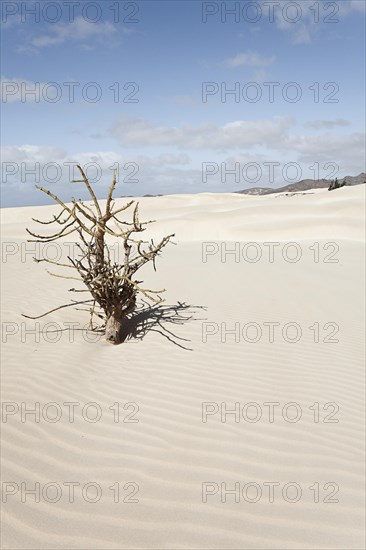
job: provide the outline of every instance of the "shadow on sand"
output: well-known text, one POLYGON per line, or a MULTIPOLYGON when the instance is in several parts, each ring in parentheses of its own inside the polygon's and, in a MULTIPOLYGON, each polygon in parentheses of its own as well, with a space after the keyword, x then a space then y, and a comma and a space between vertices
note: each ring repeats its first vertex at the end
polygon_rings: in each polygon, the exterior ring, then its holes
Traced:
MULTIPOLYGON (((206 311, 208 307, 191 305, 179 301, 174 305, 164 305, 158 304, 152 305, 147 302, 142 300, 132 315, 125 318, 120 335, 118 344, 122 344, 127 341, 132 340, 142 340, 150 331, 158 333, 175 345, 181 348, 190 351, 194 350, 183 343, 191 342, 189 339, 183 338, 174 333, 170 327, 182 325, 194 321, 205 320, 205 318, 196 316, 200 310, 206 311)), ((105 332, 104 325, 87 328, 70 328, 42 331, 43 334, 76 331, 80 331, 84 334, 99 333, 101 338, 105 332)), ((74 308, 78 311, 85 311, 90 312, 90 309, 80 308, 74 308)), ((22 314, 22 316, 33 319, 37 319, 44 316, 32 317, 22 314)), ((72 303, 61 307, 67 307, 76 305, 72 303)), ((55 308, 53 311, 62 308, 55 308)), ((97 317, 104 318, 97 314, 97 317)), ((88 303, 93 300, 87 300, 88 303)))
POLYGON ((174 344, 183 349, 193 351, 193 349, 184 344, 191 341, 181 337, 173 332, 173 327, 186 324, 187 323, 204 319, 196 316, 199 310, 206 310, 206 306, 194 306, 179 301, 174 305, 164 305, 158 304, 152 306, 146 302, 144 300, 138 307, 133 315, 126 319, 121 334, 121 343, 133 339, 142 340, 148 332, 156 332, 174 344))

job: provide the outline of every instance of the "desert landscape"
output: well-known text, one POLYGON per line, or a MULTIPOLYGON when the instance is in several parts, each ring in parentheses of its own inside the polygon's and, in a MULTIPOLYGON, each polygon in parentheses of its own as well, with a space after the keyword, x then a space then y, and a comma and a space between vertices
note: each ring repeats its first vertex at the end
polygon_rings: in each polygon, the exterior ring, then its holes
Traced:
MULTIPOLYGON (((31 219, 46 219, 59 213, 58 205, 8 208, 1 211, 2 272, 2 547, 8 549, 346 549, 364 549, 364 337, 365 197, 365 184, 327 191, 326 187, 288 195, 281 193, 255 196, 226 193, 184 194, 139 198, 141 218, 158 220, 146 230, 156 240, 174 232, 175 238, 156 260, 157 272, 149 265, 142 268, 142 278, 149 288, 165 289, 165 302, 151 307, 141 299, 122 344, 114 346, 87 331, 89 308, 64 308, 36 321, 21 315, 37 316, 66 302, 72 281, 49 276, 44 265, 32 261, 39 251, 34 243, 27 243, 26 227, 38 232, 39 228, 31 219)), ((73 236, 47 247, 48 258, 66 258, 73 236)), ((117 243, 109 240, 114 252, 121 253, 117 243)), ((127 200, 116 199, 117 208, 127 200)))
POLYGON ((0 1, 2 39, 0 91, 1 131, 0 233, 1 247, 1 447, 0 550, 362 550, 366 549, 365 512, 365 194, 366 190, 365 91, 365 2, 358 0, 234 0, 139 0, 67 1, 0 1))

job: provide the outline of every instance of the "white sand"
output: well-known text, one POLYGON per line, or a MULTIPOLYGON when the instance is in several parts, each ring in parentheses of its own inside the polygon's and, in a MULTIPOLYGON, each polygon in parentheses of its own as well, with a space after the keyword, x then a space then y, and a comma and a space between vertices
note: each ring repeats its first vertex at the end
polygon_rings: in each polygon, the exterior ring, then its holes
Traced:
MULTIPOLYGON (((45 265, 33 262, 29 253, 24 261, 25 226, 42 231, 30 218, 46 219, 57 207, 10 208, 2 211, 2 241, 7 243, 2 265, 2 392, 4 410, 2 428, 2 482, 9 494, 2 506, 2 549, 26 549, 360 549, 365 547, 363 498, 364 338, 364 185, 334 191, 318 190, 305 195, 252 197, 232 194, 198 194, 140 199, 141 219, 159 219, 148 231, 158 237, 175 231, 177 246, 167 246, 157 264, 157 274, 148 266, 142 275, 149 288, 166 288, 166 307, 182 302, 193 306, 180 314, 194 319, 175 325, 173 308, 161 327, 150 318, 150 329, 142 339, 130 340, 119 346, 85 341, 81 332, 74 332, 74 342, 70 342, 70 332, 42 334, 38 343, 35 334, 24 335, 24 328, 35 329, 35 322, 21 318, 21 313, 38 315, 69 300, 67 290, 78 283, 48 276, 45 265), (233 409, 237 401, 243 413, 239 419, 230 414, 223 423, 218 412, 202 423, 202 403, 218 403, 208 410, 233 409), (83 499, 81 487, 90 482, 98 483, 103 494, 95 504, 83 499), (88 422, 81 413, 82 406, 94 401, 103 415, 98 422, 88 422), (292 321, 303 332, 298 342, 288 342, 282 335, 283 326, 292 321), (237 263, 232 255, 220 261, 221 240, 243 252, 237 263), (221 324, 228 329, 248 327, 247 337, 231 335, 223 342, 221 324), (284 248, 288 242, 297 242, 302 256, 295 264, 283 258, 282 251, 293 257, 296 248, 284 248), (39 423, 31 414, 21 418, 21 403, 32 409, 39 402, 41 414, 39 423), (256 241, 263 257, 255 263, 247 261, 254 253, 254 247, 243 249, 245 243, 256 241), (202 242, 211 242, 210 249, 219 251, 202 262, 202 242), (279 242, 271 264, 265 242, 279 242), (40 483, 40 502, 25 492, 40 483), (254 406, 244 409, 252 401, 263 416, 257 423, 248 421, 255 415, 254 406), (75 422, 70 422, 66 402, 75 402, 75 422), (202 503, 202 486, 207 481, 213 493, 202 503), (120 423, 113 422, 113 405, 120 402, 120 423), (270 344, 268 322, 280 323, 270 344), (270 423, 267 402, 276 402, 274 421, 270 423), (119 503, 114 502, 111 485, 120 483, 119 503), (70 502, 67 483, 76 482, 74 502, 70 502), (247 341, 255 338, 255 326, 247 323, 257 323, 263 332, 256 343, 247 341), (221 484, 231 491, 235 486, 242 492, 224 497, 221 484), (268 482, 275 482, 274 502, 269 502, 268 482), (324 342, 338 325, 337 342, 324 342), (138 485, 137 502, 124 502, 138 485), (314 324, 318 322, 320 342, 314 342, 314 324), (63 413, 59 422, 49 422, 57 411, 63 413), (314 422, 315 404, 319 402, 319 422, 314 422), (202 342, 202 331, 217 331, 202 342), (59 502, 48 502, 60 487, 59 502), (300 411, 303 416, 296 422, 287 421, 300 411), (320 262, 314 262, 315 247, 319 246, 320 262), (263 494, 253 503, 257 486, 263 494), (340 260, 336 263, 324 263, 325 258, 340 260), (301 488, 297 502, 289 502, 301 488), (122 422, 127 416, 140 422, 122 422), (317 486, 320 502, 314 502, 317 486)), ((42 330, 50 321, 64 328, 67 321, 86 325, 90 314, 66 307, 38 321, 42 330)), ((83 411, 91 418, 97 409, 91 406, 83 411)), ((294 337, 294 324, 287 333, 289 339, 294 337)), ((87 498, 96 495, 91 486, 87 498)))

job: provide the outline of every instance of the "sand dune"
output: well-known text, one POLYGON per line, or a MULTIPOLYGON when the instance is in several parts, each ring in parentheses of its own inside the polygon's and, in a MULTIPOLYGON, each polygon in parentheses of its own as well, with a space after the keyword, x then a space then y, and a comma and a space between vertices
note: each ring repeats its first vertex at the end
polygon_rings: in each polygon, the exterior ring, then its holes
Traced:
POLYGON ((89 342, 83 331, 45 332, 75 324, 76 329, 87 325, 89 312, 65 308, 37 321, 26 320, 21 314, 37 315, 68 301, 71 282, 50 277, 43 266, 32 261, 30 244, 26 245, 25 227, 40 230, 30 217, 45 219, 59 209, 53 206, 3 209, 2 214, 2 489, 2 548, 16 549, 364 549, 364 310, 364 185, 329 192, 323 189, 297 196, 273 195, 260 197, 225 194, 178 195, 140 199, 141 219, 159 220, 148 229, 155 238, 175 231, 177 246, 167 246, 157 264, 157 273, 147 267, 142 276, 151 288, 167 288, 165 305, 136 320, 135 337, 116 347, 103 341, 89 342), (28 492, 39 484, 39 502, 28 492), (25 410, 38 407, 39 418, 25 410), (70 482, 77 484, 71 499, 70 482))

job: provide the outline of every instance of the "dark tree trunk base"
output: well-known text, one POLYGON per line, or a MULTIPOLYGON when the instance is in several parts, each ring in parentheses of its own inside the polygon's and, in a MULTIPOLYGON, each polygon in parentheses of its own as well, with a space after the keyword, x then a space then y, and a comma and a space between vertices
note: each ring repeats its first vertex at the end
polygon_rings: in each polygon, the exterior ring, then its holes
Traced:
POLYGON ((122 343, 122 331, 123 321, 127 319, 120 314, 114 313, 107 319, 105 331, 105 337, 107 341, 115 345, 122 343))

